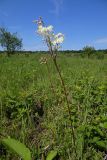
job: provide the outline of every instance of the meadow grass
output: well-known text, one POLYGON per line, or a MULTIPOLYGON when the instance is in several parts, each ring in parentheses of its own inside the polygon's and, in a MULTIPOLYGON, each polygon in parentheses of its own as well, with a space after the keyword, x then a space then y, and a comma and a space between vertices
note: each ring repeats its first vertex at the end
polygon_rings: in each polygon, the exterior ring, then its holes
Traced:
MULTIPOLYGON (((63 92, 57 72, 51 60, 48 55, 43 54, 39 54, 17 55, 17 54, 10 57, 4 55, 0 55, 0 94, 1 116, 1 136, 10 136, 19 140, 26 144, 31 150, 36 159, 39 159, 45 147, 49 146, 49 150, 52 148, 57 150, 60 157, 60 159, 75 159, 73 150, 72 145, 70 124, 67 111, 67 107, 65 102, 65 98, 63 92), (48 58, 48 64, 49 70, 47 70, 46 64, 40 64, 40 57, 44 56, 48 58), (52 83, 53 87, 54 91, 53 92, 51 84, 52 83), (50 84, 50 77, 52 79, 50 84)), ((57 60, 57 61, 67 88, 67 95, 69 100, 73 125, 75 130, 76 140, 76 148, 78 156, 77 159, 80 160, 90 159, 91 160, 98 160, 103 159, 106 153, 107 147, 107 134, 106 136, 107 128, 107 59, 92 59, 77 57, 71 57, 63 54, 59 54, 57 60)), ((4 153, 2 157, 14 159, 14 155, 13 157, 8 151, 5 156, 4 153)), ((16 155, 15 157, 17 159, 18 159, 16 155)))

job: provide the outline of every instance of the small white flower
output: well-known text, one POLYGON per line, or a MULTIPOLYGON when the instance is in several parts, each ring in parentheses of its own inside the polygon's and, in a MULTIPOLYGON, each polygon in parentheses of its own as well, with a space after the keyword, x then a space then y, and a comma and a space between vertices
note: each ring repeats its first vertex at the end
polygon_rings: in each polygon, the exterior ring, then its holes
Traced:
POLYGON ((52 32, 53 30, 53 26, 51 25, 47 27, 47 31, 52 32))
POLYGON ((52 42, 53 45, 59 44, 63 42, 64 40, 64 35, 61 33, 56 34, 58 35, 54 35, 54 38, 52 42))
POLYGON ((56 38, 63 37, 65 36, 61 33, 59 33, 55 35, 56 38))
POLYGON ((53 26, 49 25, 51 26, 46 27, 40 26, 38 28, 38 32, 37 30, 38 34, 39 34, 43 36, 50 35, 53 30, 53 26))

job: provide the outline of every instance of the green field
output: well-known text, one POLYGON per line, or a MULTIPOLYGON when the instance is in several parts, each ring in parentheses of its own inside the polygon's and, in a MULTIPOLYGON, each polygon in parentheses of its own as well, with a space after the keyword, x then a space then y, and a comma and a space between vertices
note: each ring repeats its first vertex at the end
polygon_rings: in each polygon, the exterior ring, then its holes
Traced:
MULTIPOLYGON (((33 157, 37 160, 42 159, 42 154, 47 155, 48 152, 53 149, 58 151, 59 159, 64 160, 76 160, 73 146, 71 129, 70 125, 69 116, 67 108, 66 102, 63 91, 58 74, 54 65, 52 61, 49 56, 44 54, 14 55, 9 57, 1 54, 0 57, 0 96, 1 118, 1 137, 5 137, 9 136, 18 140, 24 143, 31 151, 33 157), (40 64, 40 57, 46 56, 48 60, 48 69, 46 64, 40 64), (46 146, 49 149, 45 150, 46 146)), ((103 59, 89 58, 73 57, 69 55, 62 54, 58 56, 57 61, 61 71, 67 90, 67 96, 69 101, 71 113, 73 127, 75 135, 75 143, 77 155, 77 160, 103 160, 105 155, 107 151, 107 58, 103 59)), ((6 150, 1 143, 1 159, 12 160, 18 160, 18 156, 6 150)))

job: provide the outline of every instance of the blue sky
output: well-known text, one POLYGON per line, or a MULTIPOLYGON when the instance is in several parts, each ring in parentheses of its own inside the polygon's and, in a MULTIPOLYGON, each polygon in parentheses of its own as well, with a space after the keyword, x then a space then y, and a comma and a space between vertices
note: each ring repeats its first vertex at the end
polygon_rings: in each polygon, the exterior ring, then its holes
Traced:
POLYGON ((97 49, 107 49, 107 0, 0 0, 0 26, 4 26, 4 27, 8 28, 9 31, 14 32, 18 32, 18 34, 22 39, 23 37, 23 49, 28 50, 45 50, 47 49, 45 45, 42 41, 40 37, 35 33, 36 29, 36 25, 31 22, 35 19, 38 19, 39 16, 42 16, 44 21, 46 25, 53 25, 54 27, 55 33, 62 32, 65 36, 65 40, 62 46, 62 49, 82 49, 85 45, 89 45, 93 46, 97 49))

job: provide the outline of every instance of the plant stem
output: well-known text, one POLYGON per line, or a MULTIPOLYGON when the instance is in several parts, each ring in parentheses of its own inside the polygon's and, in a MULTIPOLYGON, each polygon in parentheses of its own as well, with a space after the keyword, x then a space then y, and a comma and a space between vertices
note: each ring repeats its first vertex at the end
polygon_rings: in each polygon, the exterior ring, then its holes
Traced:
POLYGON ((67 94, 67 90, 62 76, 61 73, 61 72, 57 63, 56 59, 56 55, 53 50, 51 42, 50 37, 47 37, 46 42, 50 52, 51 57, 55 66, 59 76, 63 90, 64 90, 64 93, 67 105, 69 117, 71 130, 72 131, 71 134, 71 138, 73 136, 72 140, 73 140, 74 151, 75 153, 75 158, 77 159, 76 145, 75 138, 74 128, 72 122, 71 114, 69 102, 67 94))
POLYGON ((52 82, 52 77, 51 76, 49 67, 47 62, 46 60, 46 65, 49 76, 48 76, 51 86, 52 91, 55 97, 56 94, 55 93, 54 86, 52 82))
POLYGON ((61 82, 63 88, 66 101, 68 110, 70 123, 72 131, 73 141, 74 147, 75 145, 75 135, 73 127, 72 122, 71 114, 70 107, 67 95, 67 92, 64 81, 63 79, 58 65, 57 66, 56 58, 53 58, 53 61, 55 66, 60 78, 61 82))

